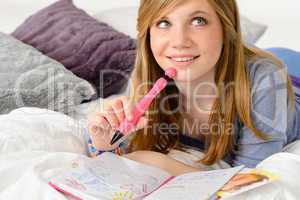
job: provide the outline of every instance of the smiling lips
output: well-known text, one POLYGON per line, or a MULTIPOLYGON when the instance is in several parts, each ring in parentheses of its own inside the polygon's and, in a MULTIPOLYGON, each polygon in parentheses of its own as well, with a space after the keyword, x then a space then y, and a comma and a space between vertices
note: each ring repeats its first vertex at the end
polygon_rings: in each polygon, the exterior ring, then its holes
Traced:
POLYGON ((194 60, 198 58, 200 56, 186 55, 175 55, 173 56, 167 56, 174 65, 180 66, 184 66, 189 65, 194 62, 194 60))

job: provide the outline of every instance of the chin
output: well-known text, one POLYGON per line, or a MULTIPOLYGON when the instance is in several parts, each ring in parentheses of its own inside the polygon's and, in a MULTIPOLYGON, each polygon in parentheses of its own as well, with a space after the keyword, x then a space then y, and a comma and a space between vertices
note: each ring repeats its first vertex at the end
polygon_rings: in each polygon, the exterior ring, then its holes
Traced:
POLYGON ((174 79, 176 82, 187 83, 192 82, 197 80, 196 76, 195 78, 193 77, 191 77, 190 78, 178 76, 174 79))
POLYGON ((203 74, 201 72, 199 75, 199 72, 193 72, 191 71, 189 72, 185 70, 184 71, 182 70, 177 70, 177 74, 176 79, 178 81, 185 82, 189 82, 194 81, 200 78, 203 74))

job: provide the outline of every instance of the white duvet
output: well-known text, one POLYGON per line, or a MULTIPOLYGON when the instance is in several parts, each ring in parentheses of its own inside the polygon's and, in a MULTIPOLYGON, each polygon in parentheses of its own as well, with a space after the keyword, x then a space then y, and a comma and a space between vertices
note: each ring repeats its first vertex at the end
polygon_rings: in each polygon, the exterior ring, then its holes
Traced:
MULTIPOLYGON (((65 200, 66 198, 47 184, 48 178, 53 175, 54 171, 61 168, 70 166, 72 160, 77 158, 81 154, 86 154, 86 148, 84 135, 81 131, 84 124, 65 115, 51 111, 34 108, 23 108, 14 111, 7 115, 0 116, 0 181, 0 200, 65 200)), ((257 167, 271 171, 279 175, 280 180, 271 184, 253 190, 236 197, 233 199, 260 199, 264 200, 281 199, 293 200, 299 199, 300 195, 300 142, 290 145, 284 152, 273 155, 260 163, 257 167)))

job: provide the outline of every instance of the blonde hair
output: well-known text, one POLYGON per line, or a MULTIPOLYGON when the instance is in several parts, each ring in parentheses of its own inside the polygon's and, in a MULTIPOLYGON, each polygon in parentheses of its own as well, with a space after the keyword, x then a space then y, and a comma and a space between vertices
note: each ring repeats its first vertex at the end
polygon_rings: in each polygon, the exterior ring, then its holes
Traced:
MULTIPOLYGON (((218 130, 214 130, 205 137, 207 147, 205 155, 201 162, 208 165, 212 164, 223 158, 226 153, 230 152, 233 148, 233 130, 229 130, 226 124, 233 124, 237 116, 243 124, 253 131, 256 136, 265 140, 269 139, 266 134, 256 129, 250 115, 251 99, 249 74, 247 68, 247 61, 251 58, 270 58, 277 66, 282 67, 282 63, 270 54, 258 49, 249 48, 243 44, 241 36, 239 13, 235 0, 209 0, 209 2, 215 10, 221 22, 223 30, 223 49, 220 57, 216 65, 215 81, 219 94, 221 94, 222 85, 234 82, 236 87, 226 88, 224 100, 225 105, 221 105, 221 100, 217 98, 214 103, 213 110, 217 111, 211 113, 209 119, 209 124, 218 124, 220 128, 218 130), (225 110, 220 109, 225 107, 225 110)), ((138 17, 138 43, 135 67, 133 73, 131 98, 133 102, 136 102, 150 90, 151 85, 145 85, 145 87, 139 87, 144 83, 153 83, 165 73, 159 66, 155 60, 150 47, 150 37, 149 30, 154 20, 158 18, 165 11, 170 9, 187 0, 141 0, 138 17)), ((167 87, 158 98, 155 99, 146 115, 149 120, 149 124, 146 128, 139 130, 130 143, 129 151, 144 150, 152 150, 167 153, 169 150, 178 146, 178 134, 165 134, 155 130, 153 125, 161 122, 178 124, 182 128, 183 116, 178 110, 171 115, 163 112, 154 113, 159 109, 159 103, 164 96, 169 95, 179 95, 179 91, 174 84, 167 86, 167 87)), ((179 99, 173 98, 168 100, 165 109, 172 112, 180 103, 179 99)), ((293 106, 293 95, 291 83, 285 70, 285 76, 288 80, 288 92, 293 106)))

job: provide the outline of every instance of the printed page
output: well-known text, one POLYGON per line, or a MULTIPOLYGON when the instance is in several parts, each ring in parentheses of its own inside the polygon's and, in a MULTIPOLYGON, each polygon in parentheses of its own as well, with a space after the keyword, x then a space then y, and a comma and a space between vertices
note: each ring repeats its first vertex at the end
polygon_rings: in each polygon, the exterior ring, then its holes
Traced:
POLYGON ((209 199, 216 194, 217 191, 232 178, 235 174, 241 170, 245 166, 238 166, 238 167, 226 169, 188 173, 181 175, 173 179, 144 199, 149 200, 171 200, 169 199, 176 200, 205 200, 209 199))
POLYGON ((151 192, 161 185, 166 179, 170 178, 170 174, 158 168, 142 164, 111 153, 106 152, 96 158, 82 158, 77 160, 74 164, 75 167, 67 172, 57 176, 50 180, 52 184, 63 190, 67 193, 70 193, 77 197, 88 199, 120 199, 120 197, 125 196, 129 199, 139 198, 151 192))
POLYGON ((217 192, 217 196, 223 199, 225 199, 242 193, 262 186, 277 180, 280 179, 276 175, 270 172, 265 170, 256 169, 252 169, 246 168, 248 169, 244 169, 233 177, 230 181, 230 182, 223 186, 221 190, 217 192))

